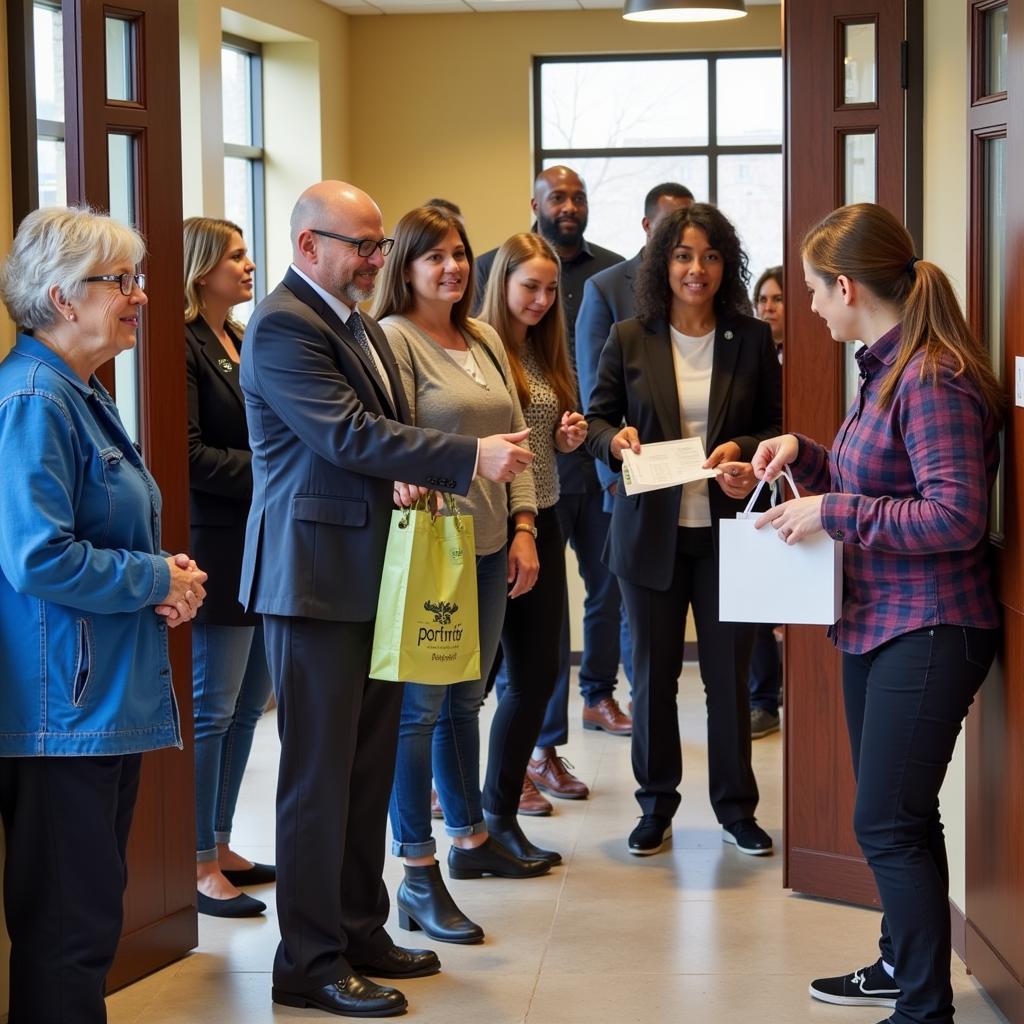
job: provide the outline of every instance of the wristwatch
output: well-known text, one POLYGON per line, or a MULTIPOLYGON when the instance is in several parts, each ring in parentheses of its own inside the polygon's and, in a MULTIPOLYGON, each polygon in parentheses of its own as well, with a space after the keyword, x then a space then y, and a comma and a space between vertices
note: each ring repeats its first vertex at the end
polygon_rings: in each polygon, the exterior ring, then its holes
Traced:
POLYGON ((534 525, 523 522, 515 524, 514 532, 527 531, 531 533, 534 539, 536 539, 538 535, 537 529, 534 525))

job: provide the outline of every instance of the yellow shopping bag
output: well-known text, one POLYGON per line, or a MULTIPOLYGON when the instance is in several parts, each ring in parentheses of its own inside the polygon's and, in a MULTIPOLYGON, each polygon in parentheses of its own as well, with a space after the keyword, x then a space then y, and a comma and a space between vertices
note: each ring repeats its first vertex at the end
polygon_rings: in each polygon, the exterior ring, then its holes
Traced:
POLYGON ((480 657, 475 546, 472 516, 460 515, 451 495, 444 495, 449 514, 437 515, 436 502, 420 501, 413 508, 393 511, 379 596, 369 676, 376 679, 433 684, 450 684, 480 678, 480 657))

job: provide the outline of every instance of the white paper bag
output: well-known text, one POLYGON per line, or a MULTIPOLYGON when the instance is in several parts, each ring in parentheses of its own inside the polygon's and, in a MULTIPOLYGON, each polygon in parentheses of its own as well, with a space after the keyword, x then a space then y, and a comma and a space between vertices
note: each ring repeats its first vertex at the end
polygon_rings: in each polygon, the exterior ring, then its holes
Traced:
MULTIPOLYGON (((823 532, 792 545, 782 542, 773 528, 754 529, 754 522, 762 514, 751 510, 763 485, 762 480, 752 495, 745 511, 738 514, 735 520, 720 520, 719 554, 720 620, 727 621, 778 624, 833 624, 840 616, 842 607, 843 545, 823 532)), ((785 473, 795 496, 798 492, 787 469, 785 473)))

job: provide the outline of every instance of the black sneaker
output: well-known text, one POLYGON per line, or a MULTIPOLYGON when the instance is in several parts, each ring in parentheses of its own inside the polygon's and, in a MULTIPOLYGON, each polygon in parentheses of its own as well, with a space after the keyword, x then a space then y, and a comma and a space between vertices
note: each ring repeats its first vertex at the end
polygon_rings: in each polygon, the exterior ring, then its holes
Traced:
POLYGON ((671 822, 669 818, 653 814, 645 814, 640 818, 638 823, 631 833, 628 840, 629 853, 640 856, 646 856, 659 853, 665 846, 672 834, 671 822))
POLYGON ((895 981, 889 976, 880 959, 873 964, 856 971, 849 975, 813 980, 809 987, 809 994, 817 1000, 831 1004, 842 1005, 880 1006, 894 1008, 901 993, 895 981))
POLYGON ((740 852, 754 856, 760 856, 771 855, 773 851, 773 841, 766 831, 759 826, 754 818, 747 818, 723 827, 722 841, 735 845, 740 852))

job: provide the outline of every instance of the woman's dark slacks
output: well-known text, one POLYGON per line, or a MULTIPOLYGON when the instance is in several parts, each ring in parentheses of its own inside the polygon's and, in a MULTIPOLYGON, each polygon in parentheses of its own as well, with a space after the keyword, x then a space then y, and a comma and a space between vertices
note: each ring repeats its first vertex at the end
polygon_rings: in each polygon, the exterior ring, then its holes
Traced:
POLYGON ((485 811, 499 815, 516 815, 528 760, 539 735, 546 709, 557 679, 566 582, 564 544, 554 507, 539 511, 535 521, 538 532, 537 547, 540 569, 537 582, 531 591, 508 602, 502 635, 502 650, 507 668, 508 683, 501 690, 498 706, 492 719, 483 802, 485 811))
POLYGON ((122 928, 123 894, 127 879, 125 855, 140 776, 141 754, 115 756, 25 757, 0 759, 0 806, 6 834, 4 897, 7 925, 11 940, 9 1024, 102 1024, 106 1019, 104 999, 106 977, 114 958, 122 928))
POLYGON ((707 704, 709 781, 710 800, 718 821, 724 826, 754 815, 759 795, 751 763, 751 747, 748 672, 753 633, 752 625, 723 622, 719 619, 718 561, 710 529, 680 527, 672 582, 666 591, 657 591, 619 578, 633 640, 634 673, 632 753, 633 771, 638 784, 636 795, 642 813, 672 818, 680 802, 678 788, 682 779, 682 758, 676 698, 683 663, 685 622, 688 608, 692 608, 698 641, 698 659, 707 704))
POLYGON ((875 877, 884 910, 880 948, 883 960, 894 968, 901 995, 891 1020, 897 1024, 947 1024, 953 1020, 950 968, 951 945, 948 894, 949 873, 938 797, 965 716, 991 665, 998 641, 998 631, 940 624, 901 635, 864 654, 843 654, 844 701, 857 787, 854 815, 855 833, 875 877))

